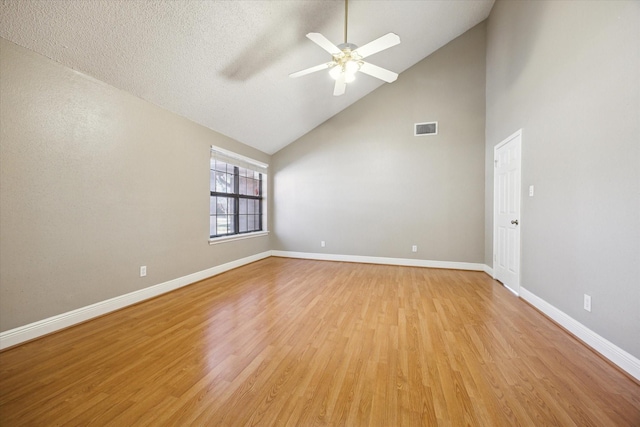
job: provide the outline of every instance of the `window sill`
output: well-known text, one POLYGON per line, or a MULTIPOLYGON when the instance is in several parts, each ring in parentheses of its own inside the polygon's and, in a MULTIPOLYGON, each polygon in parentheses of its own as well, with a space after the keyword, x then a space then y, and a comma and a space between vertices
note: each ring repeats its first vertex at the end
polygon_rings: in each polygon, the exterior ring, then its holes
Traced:
POLYGON ((221 243, 224 243, 232 241, 241 240, 264 236, 268 235, 270 233, 267 231, 260 231, 258 232, 244 234, 228 236, 213 238, 209 240, 209 245, 213 245, 221 243))

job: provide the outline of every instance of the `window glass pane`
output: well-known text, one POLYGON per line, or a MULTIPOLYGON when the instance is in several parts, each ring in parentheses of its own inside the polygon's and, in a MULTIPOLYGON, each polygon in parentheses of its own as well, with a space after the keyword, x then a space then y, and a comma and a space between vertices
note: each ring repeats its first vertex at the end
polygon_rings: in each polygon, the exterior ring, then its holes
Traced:
POLYGON ((234 185, 235 177, 233 173, 229 173, 228 175, 227 173, 227 178, 228 192, 231 193, 235 193, 234 185))
POLYGON ((210 214, 215 214, 216 210, 216 202, 217 198, 215 196, 211 196, 210 199, 210 214))
POLYGON ((216 217, 217 216, 213 215, 211 216, 210 217, 210 236, 215 236, 216 234, 216 217))
POLYGON ((221 215, 227 215, 228 213, 228 206, 230 199, 232 202, 233 198, 223 197, 218 197, 217 200, 216 210, 216 214, 221 215))
POLYGON ((215 162, 215 170, 225 172, 227 169, 227 163, 218 160, 216 161, 215 162))
POLYGON ((246 177, 247 175, 247 169, 240 167, 239 168, 239 175, 242 177, 246 177))
POLYGON ((229 215, 227 218, 228 220, 228 230, 229 234, 235 234, 235 223, 234 225, 235 220, 233 215, 229 215))
POLYGON ((219 179, 220 186, 218 191, 223 192, 230 193, 234 193, 234 176, 233 174, 225 173, 221 173, 219 179))
POLYGON ((255 180, 252 178, 247 178, 247 194, 250 195, 256 195, 256 191, 255 180))
POLYGON ((233 198, 228 198, 228 211, 226 211, 230 214, 234 214, 235 212, 235 199, 233 198))
POLYGON ((253 215, 249 215, 247 216, 248 220, 248 230, 250 231, 254 231, 255 229, 255 216, 253 215))
POLYGON ((226 188, 226 173, 216 172, 215 173, 215 187, 214 191, 219 192, 227 192, 226 188))
POLYGON ((243 214, 239 215, 239 231, 240 233, 248 231, 247 230, 247 215, 241 215, 243 214))
POLYGON ((255 214, 256 212, 255 206, 256 208, 255 200, 248 200, 248 208, 247 213, 250 214, 255 214))
POLYGON ((239 213, 242 215, 247 213, 247 199, 240 198, 242 199, 239 200, 239 213))
POLYGON ((219 215, 221 216, 217 216, 217 234, 219 235, 223 235, 228 233, 227 224, 228 226, 228 219, 226 215, 225 216, 219 215))
POLYGON ((239 194, 244 195, 248 194, 247 191, 247 178, 245 177, 240 176, 239 181, 239 194))

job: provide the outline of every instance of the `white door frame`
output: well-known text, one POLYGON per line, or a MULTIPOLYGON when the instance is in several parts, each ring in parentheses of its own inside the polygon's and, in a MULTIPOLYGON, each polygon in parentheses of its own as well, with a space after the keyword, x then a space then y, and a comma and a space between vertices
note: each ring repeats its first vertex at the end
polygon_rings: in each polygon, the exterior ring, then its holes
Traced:
MULTIPOLYGON (((498 150, 508 143, 516 139, 520 139, 520 155, 518 173, 518 181, 520 190, 518 200, 517 199, 519 216, 518 220, 521 224, 521 218, 522 214, 521 210, 522 202, 522 163, 521 159, 522 145, 522 129, 520 129, 493 147, 494 148, 494 154, 493 158, 494 166, 493 207, 493 260, 492 264, 493 268, 493 278, 496 279, 496 271, 498 232, 497 218, 498 212, 498 202, 497 198, 498 186, 498 181, 495 167, 497 160, 497 154, 498 150)), ((517 263, 518 267, 517 282, 517 286, 513 289, 505 284, 505 287, 515 294, 519 295, 520 282, 521 276, 521 246, 522 248, 520 226, 518 224, 518 256, 517 263)))

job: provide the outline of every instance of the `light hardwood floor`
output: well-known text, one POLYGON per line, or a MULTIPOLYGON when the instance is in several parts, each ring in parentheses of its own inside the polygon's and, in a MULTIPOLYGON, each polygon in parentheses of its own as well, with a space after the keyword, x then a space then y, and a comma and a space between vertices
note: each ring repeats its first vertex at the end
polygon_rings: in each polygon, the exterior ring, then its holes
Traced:
POLYGON ((416 426, 544 426, 640 426, 640 386, 483 273, 404 267, 298 260, 271 257, 148 301, 0 353, 0 426, 104 425, 127 426, 249 425, 416 426))

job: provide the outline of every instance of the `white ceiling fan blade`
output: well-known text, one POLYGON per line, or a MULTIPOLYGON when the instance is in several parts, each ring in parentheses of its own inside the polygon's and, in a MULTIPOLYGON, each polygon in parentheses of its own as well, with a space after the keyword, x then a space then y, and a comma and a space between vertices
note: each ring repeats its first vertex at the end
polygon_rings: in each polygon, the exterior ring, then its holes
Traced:
POLYGON ((289 77, 294 78, 302 76, 318 71, 329 68, 335 63, 331 62, 328 62, 330 63, 325 63, 296 72, 289 74, 289 77))
POLYGON ((320 33, 309 33, 305 36, 308 38, 332 55, 343 53, 340 49, 320 33))
POLYGON ((333 95, 335 96, 339 96, 344 94, 346 89, 345 73, 341 73, 335 83, 333 95))
POLYGON ((397 73, 388 70, 366 62, 363 62, 359 70, 359 71, 369 75, 385 81, 391 83, 397 79, 398 75, 397 73))
POLYGON ((400 39, 398 35, 394 33, 389 33, 381 37, 368 43, 361 47, 354 50, 361 58, 365 58, 376 53, 388 48, 396 45, 400 43, 400 39))

